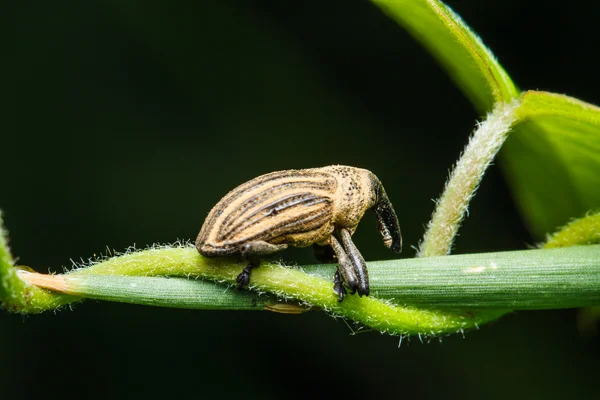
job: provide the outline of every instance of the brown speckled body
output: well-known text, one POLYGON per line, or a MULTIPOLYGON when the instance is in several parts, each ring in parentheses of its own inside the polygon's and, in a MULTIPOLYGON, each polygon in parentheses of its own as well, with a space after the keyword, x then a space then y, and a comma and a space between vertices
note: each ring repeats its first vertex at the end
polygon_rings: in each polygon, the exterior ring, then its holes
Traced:
POLYGON ((248 285, 252 268, 259 266, 256 257, 271 254, 291 246, 303 247, 315 244, 329 247, 331 259, 338 259, 338 268, 334 277, 334 292, 339 296, 337 301, 342 301, 346 292, 346 287, 362 296, 369 294, 369 282, 366 264, 351 238, 365 211, 372 208, 378 219, 378 228, 386 246, 396 252, 401 251, 401 235, 396 215, 379 179, 368 170, 346 166, 330 166, 321 168, 279 171, 260 176, 235 188, 218 202, 208 215, 196 240, 196 248, 202 255, 210 257, 240 254, 248 259, 249 263, 236 280, 239 289, 248 285))
POLYGON ((299 247, 304 247, 316 243, 322 245, 329 245, 331 235, 336 227, 346 228, 353 233, 365 211, 375 205, 376 197, 373 185, 378 179, 368 170, 345 166, 330 166, 321 168, 279 171, 260 176, 237 187, 224 197, 210 212, 196 240, 196 246, 200 253, 206 256, 232 255, 240 252, 241 246, 246 242, 259 240, 274 244, 287 244, 299 247))

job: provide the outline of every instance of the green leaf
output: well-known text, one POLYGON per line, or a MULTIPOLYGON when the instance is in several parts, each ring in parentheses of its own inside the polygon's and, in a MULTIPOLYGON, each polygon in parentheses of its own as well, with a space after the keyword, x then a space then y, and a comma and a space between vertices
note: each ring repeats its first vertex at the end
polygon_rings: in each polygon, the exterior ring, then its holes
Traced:
POLYGON ((472 32, 459 16, 454 13, 451 9, 440 1, 434 0, 371 0, 401 25, 417 40, 426 47, 447 71, 479 111, 483 113, 492 109, 495 102, 509 102, 519 97, 519 92, 508 75, 497 61, 491 52, 486 48, 477 35, 472 32))
POLYGON ((545 92, 529 91, 522 96, 521 104, 516 111, 517 119, 514 130, 502 149, 502 164, 517 203, 528 226, 537 239, 543 239, 548 232, 552 232, 573 218, 584 216, 588 211, 600 208, 600 108, 567 96, 545 92))
POLYGON ((221 286, 207 281, 172 277, 157 277, 93 274, 73 274, 47 275, 21 271, 20 276, 26 281, 35 285, 79 297, 100 300, 163 307, 209 310, 263 310, 278 303, 277 299, 273 296, 259 296, 253 292, 247 291, 243 292, 221 286))

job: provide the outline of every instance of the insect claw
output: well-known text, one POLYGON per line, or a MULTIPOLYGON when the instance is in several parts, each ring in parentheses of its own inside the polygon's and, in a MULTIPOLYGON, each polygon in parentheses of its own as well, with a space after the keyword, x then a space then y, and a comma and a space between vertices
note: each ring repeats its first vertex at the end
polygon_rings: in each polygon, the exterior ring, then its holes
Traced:
POLYGON ((337 288, 335 284, 334 287, 334 292, 338 294, 338 302, 342 302, 346 294, 346 291, 344 287, 340 284, 337 288))
POLYGON ((236 281, 236 287, 238 290, 242 290, 247 287, 250 281, 251 269, 252 271, 253 266, 254 265, 250 264, 249 265, 245 267, 243 271, 237 276, 236 281))
POLYGON ((341 276, 340 275, 339 270, 335 272, 334 279, 334 293, 338 294, 338 302, 342 302, 346 293, 347 293, 341 280, 341 276))
POLYGON ((370 290, 368 285, 365 287, 359 287, 358 290, 359 297, 360 297, 364 296, 362 295, 369 296, 370 290))

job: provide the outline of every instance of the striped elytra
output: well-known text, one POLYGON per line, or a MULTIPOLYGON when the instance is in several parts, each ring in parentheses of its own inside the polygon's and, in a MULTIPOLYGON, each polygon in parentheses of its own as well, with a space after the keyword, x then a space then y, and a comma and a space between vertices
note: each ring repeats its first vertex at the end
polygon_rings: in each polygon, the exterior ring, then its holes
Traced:
MULTIPOLYGON (((269 254, 283 249, 289 245, 303 247, 314 244, 331 246, 336 237, 345 238, 344 246, 334 243, 334 249, 347 249, 356 259, 350 269, 340 272, 344 283, 356 281, 356 276, 365 276, 362 287, 350 287, 352 292, 358 290, 360 294, 368 294, 368 280, 366 276, 366 266, 360 267, 362 257, 352 243, 348 243, 365 211, 373 207, 379 219, 379 226, 385 245, 396 251, 400 250, 400 232, 395 214, 377 177, 368 170, 345 166, 330 166, 321 168, 279 171, 257 177, 235 188, 219 201, 209 213, 196 240, 196 247, 202 255, 209 257, 241 254, 246 257, 269 254), (353 275, 351 269, 365 269, 359 274, 353 275), (347 231, 340 236, 341 230, 347 231)), ((250 264, 238 278, 238 286, 245 286, 249 279, 251 268, 256 265, 250 264)), ((336 254, 339 259, 347 259, 342 255, 336 254)))

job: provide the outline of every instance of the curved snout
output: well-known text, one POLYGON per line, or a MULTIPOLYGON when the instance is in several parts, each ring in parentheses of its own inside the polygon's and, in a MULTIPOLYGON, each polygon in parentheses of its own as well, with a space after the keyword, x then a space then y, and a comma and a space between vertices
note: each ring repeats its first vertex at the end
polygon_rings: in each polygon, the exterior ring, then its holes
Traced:
POLYGON ((402 252, 402 238, 398 220, 396 214, 390 201, 381 183, 379 181, 377 189, 377 200, 373 208, 378 220, 378 229, 383 238, 384 245, 396 253, 402 252))

